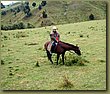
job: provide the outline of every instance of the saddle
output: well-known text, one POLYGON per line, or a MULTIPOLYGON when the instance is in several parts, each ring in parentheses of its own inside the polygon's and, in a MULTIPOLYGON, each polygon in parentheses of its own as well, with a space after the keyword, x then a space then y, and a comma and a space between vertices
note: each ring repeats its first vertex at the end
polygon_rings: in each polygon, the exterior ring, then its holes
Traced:
POLYGON ((55 52, 56 46, 57 48, 58 43, 54 41, 52 44, 51 51, 51 52, 55 52))

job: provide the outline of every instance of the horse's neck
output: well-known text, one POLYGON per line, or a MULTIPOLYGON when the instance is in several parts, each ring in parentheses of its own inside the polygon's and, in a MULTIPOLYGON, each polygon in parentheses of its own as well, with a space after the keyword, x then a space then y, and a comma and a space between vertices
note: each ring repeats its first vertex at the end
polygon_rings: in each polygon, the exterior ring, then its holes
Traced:
POLYGON ((73 50, 73 51, 77 50, 75 46, 70 46, 69 44, 68 49, 69 50, 73 50))
POLYGON ((68 43, 62 42, 64 44, 63 48, 64 46, 65 50, 73 50, 73 51, 77 50, 77 47, 73 45, 68 43))

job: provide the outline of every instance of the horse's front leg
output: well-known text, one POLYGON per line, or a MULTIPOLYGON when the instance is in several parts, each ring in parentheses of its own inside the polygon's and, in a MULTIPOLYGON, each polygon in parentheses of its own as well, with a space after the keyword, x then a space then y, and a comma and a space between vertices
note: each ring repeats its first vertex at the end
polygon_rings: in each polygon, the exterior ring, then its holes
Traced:
POLYGON ((58 66, 58 62, 60 55, 61 54, 57 54, 57 64, 58 66))

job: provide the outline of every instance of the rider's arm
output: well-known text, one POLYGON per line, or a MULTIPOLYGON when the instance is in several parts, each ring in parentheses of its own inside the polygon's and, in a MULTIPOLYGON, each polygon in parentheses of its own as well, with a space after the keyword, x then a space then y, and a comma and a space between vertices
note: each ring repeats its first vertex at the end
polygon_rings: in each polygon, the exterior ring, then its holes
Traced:
POLYGON ((54 34, 50 34, 50 38, 55 41, 56 40, 54 36, 52 35, 54 34))

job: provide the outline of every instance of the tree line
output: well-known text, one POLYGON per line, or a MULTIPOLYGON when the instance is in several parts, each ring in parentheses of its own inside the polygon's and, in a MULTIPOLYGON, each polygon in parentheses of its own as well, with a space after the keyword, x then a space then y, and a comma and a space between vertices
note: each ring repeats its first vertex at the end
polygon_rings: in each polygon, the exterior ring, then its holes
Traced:
POLYGON ((6 25, 1 25, 1 30, 9 30, 22 29, 31 28, 35 28, 35 26, 30 23, 25 24, 22 22, 20 22, 18 23, 6 25))

